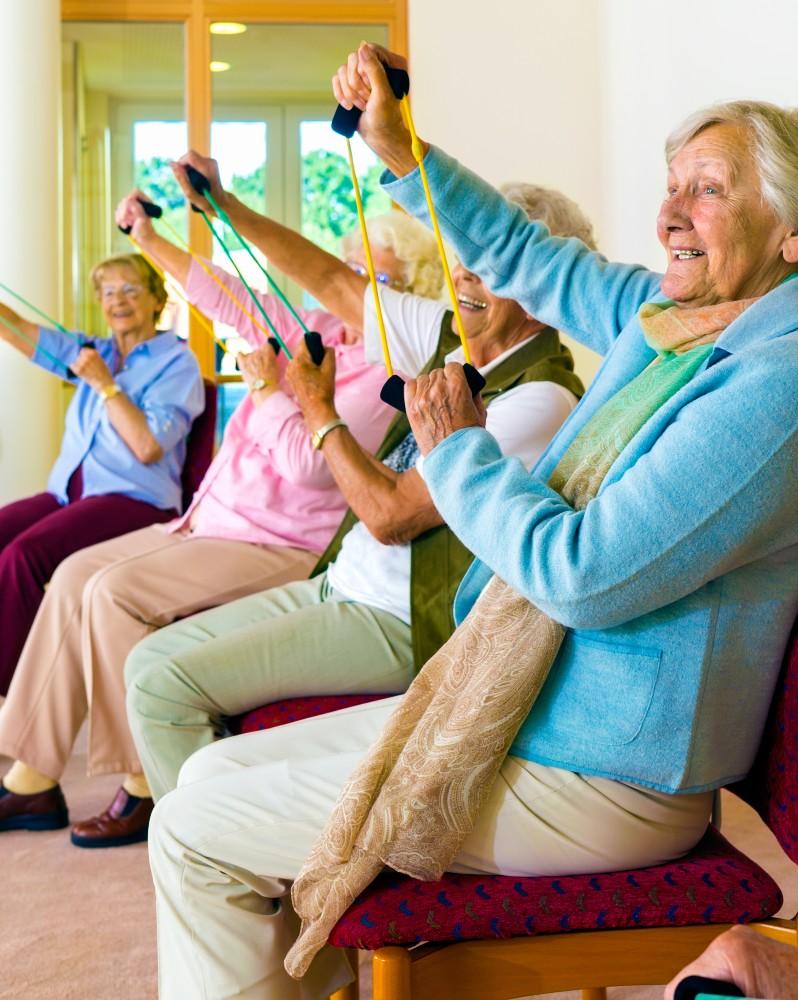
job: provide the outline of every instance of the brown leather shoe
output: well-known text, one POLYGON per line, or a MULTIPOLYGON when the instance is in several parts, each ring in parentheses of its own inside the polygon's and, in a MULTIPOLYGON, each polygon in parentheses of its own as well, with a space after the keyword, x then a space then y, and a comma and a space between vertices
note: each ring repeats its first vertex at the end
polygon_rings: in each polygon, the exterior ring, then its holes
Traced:
POLYGON ((120 787, 109 808, 99 815, 73 825, 70 836, 71 842, 76 846, 87 848, 112 847, 122 846, 147 840, 149 819, 154 806, 153 799, 133 796, 120 787))
POLYGON ((0 785, 0 831, 24 829, 36 831, 62 829, 69 824, 68 812, 62 791, 58 785, 48 791, 32 794, 16 794, 0 785))

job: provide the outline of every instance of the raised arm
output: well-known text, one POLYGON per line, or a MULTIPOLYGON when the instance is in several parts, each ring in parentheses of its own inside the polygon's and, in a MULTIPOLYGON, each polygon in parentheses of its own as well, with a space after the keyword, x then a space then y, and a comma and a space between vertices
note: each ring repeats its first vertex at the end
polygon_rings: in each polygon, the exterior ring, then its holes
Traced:
POLYGON ((353 271, 343 262, 295 232, 250 209, 222 187, 217 162, 190 151, 173 166, 175 175, 188 199, 212 215, 214 210, 206 200, 198 196, 189 183, 185 168, 189 164, 206 176, 211 184, 211 194, 215 201, 228 215, 240 233, 260 249, 275 267, 297 283, 318 300, 327 311, 338 317, 346 324, 358 329, 362 329, 364 292, 367 286, 367 279, 353 271))
POLYGON ((143 209, 139 199, 149 200, 146 194, 139 189, 135 189, 118 203, 115 214, 115 220, 118 226, 131 228, 130 234, 135 241, 161 268, 169 273, 182 285, 186 284, 191 264, 191 258, 189 254, 157 233, 150 218, 143 209))
MULTIPOLYGON (((612 264, 577 240, 551 237, 545 225, 529 221, 522 209, 507 202, 499 192, 444 154, 422 143, 426 156, 424 162, 443 235, 459 255, 465 266, 479 275, 496 295, 516 300, 540 320, 566 332, 592 349, 604 354, 642 303, 659 294, 660 276, 640 266, 612 264)), ((358 131, 396 176, 384 185, 387 193, 411 213, 422 219, 428 219, 423 189, 407 130, 379 59, 398 66, 404 61, 380 47, 363 44, 333 79, 336 98, 348 106, 355 104, 363 110, 358 131)))
POLYGON ((29 359, 33 358, 39 339, 39 329, 37 325, 25 320, 9 307, 0 302, 0 339, 13 347, 29 359), (21 337, 4 322, 6 320, 20 330, 25 336, 21 337), (26 338, 30 338, 30 342, 26 338))

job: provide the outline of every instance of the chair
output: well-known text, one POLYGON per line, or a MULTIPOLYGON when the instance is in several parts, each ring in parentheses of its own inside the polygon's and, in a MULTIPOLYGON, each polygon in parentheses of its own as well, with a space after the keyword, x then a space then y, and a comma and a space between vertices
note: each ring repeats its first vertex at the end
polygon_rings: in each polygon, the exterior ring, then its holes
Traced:
POLYGON ((182 498, 183 512, 187 509, 205 474, 213 458, 217 402, 217 387, 215 382, 204 378, 205 406, 203 412, 198 415, 193 422, 187 438, 186 453, 181 476, 182 498))
POLYGON ((339 710, 386 697, 382 695, 355 694, 351 695, 300 697, 270 703, 228 720, 228 727, 232 734, 249 733, 272 728, 289 723, 339 710))
MULTIPOLYGON (((750 923, 767 935, 798 946, 798 921, 771 918, 783 901, 774 880, 711 827, 696 848, 677 862, 645 869, 593 876, 517 878, 513 877, 448 875, 436 882, 424 882, 385 872, 361 895, 335 927, 329 940, 340 947, 373 950, 373 1000, 502 1000, 527 995, 582 989, 583 1000, 604 1000, 607 986, 656 984, 668 981, 716 936, 734 923, 750 923)), ((748 778, 731 789, 758 811, 792 861, 798 863, 798 629, 792 635, 757 759, 748 778)), ((334 1000, 355 1000, 357 987, 335 994, 334 1000)))

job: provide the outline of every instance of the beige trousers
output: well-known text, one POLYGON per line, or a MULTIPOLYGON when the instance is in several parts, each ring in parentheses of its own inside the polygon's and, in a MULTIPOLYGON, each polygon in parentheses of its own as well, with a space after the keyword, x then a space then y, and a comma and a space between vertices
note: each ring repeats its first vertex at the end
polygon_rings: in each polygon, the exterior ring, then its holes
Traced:
MULTIPOLYGON (((179 787, 157 803, 150 826, 149 847, 157 900, 160 1000, 201 997, 205 1000, 320 1000, 352 979, 343 951, 325 947, 299 984, 283 970, 283 956, 297 934, 298 921, 290 903, 289 888, 331 811, 343 783, 382 728, 398 699, 392 698, 274 729, 223 740, 195 753, 181 769, 179 787)), ((456 872, 537 875, 593 873, 657 864, 684 854, 701 838, 708 821, 713 794, 676 796, 507 757, 477 825, 451 868, 456 872)))
POLYGON ((161 526, 151 526, 79 551, 60 564, 52 578, 24 648, 5 702, 0 709, 0 753, 22 761, 55 780, 60 778, 83 720, 89 716, 88 773, 139 772, 138 756, 126 719, 123 671, 126 656, 140 639, 177 619, 308 575, 318 557, 305 550, 169 533, 161 526))

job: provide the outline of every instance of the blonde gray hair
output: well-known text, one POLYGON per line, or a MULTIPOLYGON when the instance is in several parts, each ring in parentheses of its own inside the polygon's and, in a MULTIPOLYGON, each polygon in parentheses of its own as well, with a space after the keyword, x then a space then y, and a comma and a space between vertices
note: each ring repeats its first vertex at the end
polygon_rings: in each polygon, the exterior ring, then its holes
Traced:
MULTIPOLYGON (((432 233, 416 220, 396 209, 367 220, 367 229, 370 241, 373 245, 393 251, 403 266, 406 290, 419 296, 436 299, 441 295, 443 283, 443 270, 438 254, 436 241, 432 233)), ((347 258, 362 248, 362 242, 359 227, 345 235, 341 242, 342 255, 347 258)))
POLYGON ((684 145, 704 130, 714 125, 729 124, 740 126, 748 134, 751 153, 757 168, 763 197, 781 222, 793 231, 798 230, 798 110, 758 101, 736 101, 712 105, 693 113, 671 132, 666 141, 665 150, 668 164, 684 145))
POLYGON ((157 323, 167 302, 167 291, 162 277, 142 255, 137 253, 118 253, 97 263, 91 270, 89 277, 95 292, 99 299, 102 281, 107 270, 120 267, 127 267, 136 272, 142 283, 155 297, 157 305, 153 320, 157 323))
POLYGON ((558 190, 521 182, 509 182, 502 185, 499 190, 507 200, 520 206, 530 219, 542 221, 553 236, 576 237, 593 250, 597 249, 591 223, 576 203, 558 190))

